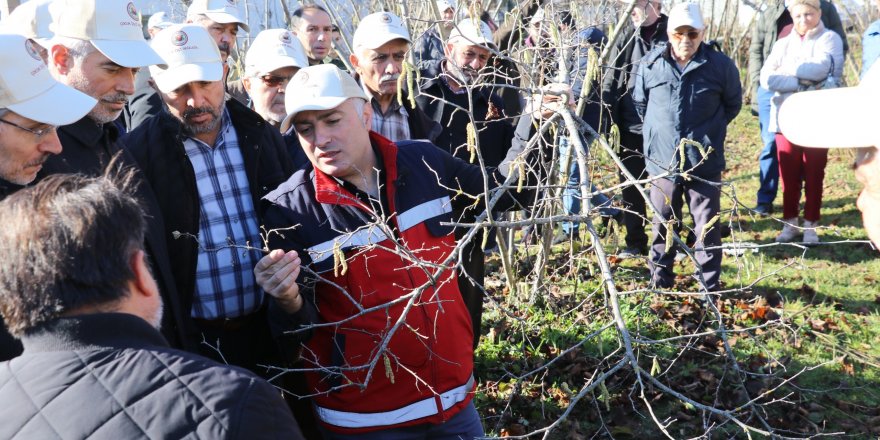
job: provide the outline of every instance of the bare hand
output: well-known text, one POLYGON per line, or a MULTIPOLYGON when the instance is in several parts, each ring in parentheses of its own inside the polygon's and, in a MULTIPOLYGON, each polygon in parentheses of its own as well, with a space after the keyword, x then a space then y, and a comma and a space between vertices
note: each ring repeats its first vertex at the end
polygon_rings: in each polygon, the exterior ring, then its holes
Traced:
POLYGON ((301 268, 301 260, 295 250, 285 253, 281 250, 275 249, 265 256, 256 264, 254 271, 257 283, 265 292, 275 298, 278 304, 288 313, 295 313, 300 310, 303 304, 303 299, 299 292, 299 287, 296 281, 301 268))

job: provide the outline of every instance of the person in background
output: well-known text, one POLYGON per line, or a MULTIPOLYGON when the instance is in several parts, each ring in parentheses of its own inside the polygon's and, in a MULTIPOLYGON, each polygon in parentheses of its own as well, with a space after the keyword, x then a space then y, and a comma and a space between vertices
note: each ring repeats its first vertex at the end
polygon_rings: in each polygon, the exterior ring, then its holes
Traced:
POLYGON ((454 1, 450 0, 437 0, 435 3, 441 19, 434 26, 430 26, 418 39, 413 46, 412 50, 414 58, 419 68, 425 68, 430 62, 442 60, 444 57, 444 45, 443 36, 449 33, 455 25, 456 5, 454 1))
POLYGON ((768 130, 776 135, 777 154, 783 190, 783 228, 775 242, 792 242, 803 235, 803 243, 814 244, 820 241, 816 230, 820 216, 825 168, 827 161, 827 149, 805 149, 789 141, 778 126, 777 115, 779 107, 791 94, 807 88, 824 87, 829 82, 837 85, 843 72, 844 57, 842 40, 837 33, 825 28, 820 19, 821 12, 819 0, 791 0, 788 9, 793 21, 792 33, 776 41, 762 68, 760 81, 762 88, 772 93, 768 130), (802 188, 805 196, 803 229, 799 227, 800 201, 802 188))
POLYGON ((50 29, 52 21, 52 13, 49 9, 55 0, 32 0, 19 5, 6 17, 0 20, 0 33, 9 33, 22 35, 32 40, 38 45, 33 47, 38 51, 45 64, 48 62, 48 51, 53 33, 50 29))
MULTIPOLYGON (((880 20, 876 20, 869 25, 865 31, 862 38, 862 67, 860 73, 860 77, 864 77, 876 61, 880 56, 880 20)), ((880 7, 880 0, 875 3, 880 7)))
POLYGON ((721 174, 725 167, 725 142, 727 125, 736 117, 742 105, 742 93, 738 70, 732 60, 703 42, 705 24, 697 3, 682 3, 673 7, 669 14, 667 30, 670 44, 657 46, 642 59, 636 80, 633 99, 637 111, 643 120, 643 133, 647 172, 652 179, 650 199, 656 214, 653 224, 649 267, 652 274, 651 284, 656 288, 668 289, 673 287, 675 278, 673 268, 677 245, 666 247, 667 227, 681 230, 683 197, 687 199, 694 226, 694 235, 699 238, 695 243, 696 274, 702 289, 709 292, 721 290, 721 234, 719 226, 705 227, 720 212, 721 174), (700 144, 685 143, 681 140, 690 140, 700 144), (685 178, 681 172, 687 172, 691 177, 685 178))
MULTIPOLYGON (((86 115, 97 104, 96 100, 53 79, 47 67, 40 57, 36 44, 19 34, 1 34, 0 39, 0 201, 34 180, 48 158, 61 152, 62 148, 56 131, 57 127, 75 122, 86 115)), ((8 333, 0 316, 0 361, 8 360, 19 355, 22 349, 20 343, 8 333)))
POLYGON ((377 12, 362 18, 354 34, 350 62, 356 74, 354 76, 369 98, 369 104, 372 108, 372 130, 393 141, 416 139, 436 140, 442 129, 439 123, 429 117, 417 106, 413 105, 405 87, 402 91, 408 94, 398 100, 398 79, 403 71, 403 66, 411 42, 409 32, 400 18, 390 12, 377 12))
POLYGON ((23 340, 24 354, 0 365, 0 420, 0 438, 86 438, 98 436, 109 438, 182 438, 192 436, 217 439, 254 438, 303 439, 278 390, 249 372, 170 348, 158 329, 162 321, 163 303, 143 248, 146 228, 145 214, 135 195, 133 171, 116 176, 55 175, 0 202, 0 256, 5 268, 0 273, 0 309, 11 331, 23 340))
POLYGON ((299 40, 305 50, 310 65, 323 64, 332 49, 332 39, 333 25, 329 13, 321 6, 313 4, 300 7, 291 16, 291 28, 293 33, 299 40))
POLYGON ((809 91, 794 94, 783 103, 778 114, 779 127, 790 141, 805 148, 858 148, 854 168, 857 179, 864 185, 856 203, 862 213, 865 230, 876 248, 880 248, 880 155, 878 151, 880 140, 876 126, 876 113, 864 110, 871 108, 880 98, 880 65, 875 65, 865 73, 858 86, 831 90, 809 91))
POLYGON ((159 11, 154 14, 148 19, 147 26, 147 32, 149 36, 149 39, 153 39, 158 32, 170 26, 174 23, 168 19, 167 14, 163 11, 159 11))
MULTIPOLYGON (((638 0, 631 13, 630 20, 622 31, 618 33, 609 52, 609 67, 602 75, 602 89, 603 101, 608 103, 611 122, 617 125, 620 135, 620 144, 619 157, 629 173, 638 180, 647 177, 646 170, 643 137, 643 124, 633 101, 633 91, 642 59, 655 48, 668 42, 667 29, 668 17, 662 11, 662 2, 658 0, 638 0)), ((646 206, 645 200, 634 184, 622 188, 623 222, 626 229, 624 249, 617 254, 621 258, 633 258, 647 255, 649 238, 645 232, 646 206)), ((619 178, 621 183, 627 182, 626 176, 620 171, 619 178)))
MULTIPOLYGON (((757 203, 753 211, 760 215, 768 215, 773 213, 773 203, 778 192, 779 168, 775 133, 770 130, 770 100, 774 93, 760 86, 760 73, 775 43, 791 33, 794 24, 788 8, 790 1, 782 0, 770 1, 768 7, 756 17, 750 40, 748 67, 752 101, 752 112, 758 116, 763 146, 759 156, 759 188, 757 192, 757 203)), ((836 8, 830 1, 819 0, 821 19, 825 28, 835 32, 842 38, 844 54, 847 49, 846 35, 836 8)))

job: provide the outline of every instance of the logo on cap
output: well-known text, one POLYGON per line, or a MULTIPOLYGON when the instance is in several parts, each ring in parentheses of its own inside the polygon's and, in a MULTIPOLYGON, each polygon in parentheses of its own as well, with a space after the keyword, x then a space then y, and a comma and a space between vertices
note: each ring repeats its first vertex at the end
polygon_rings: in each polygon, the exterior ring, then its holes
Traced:
POLYGON ((176 46, 184 46, 188 41, 188 35, 183 31, 177 31, 171 38, 172 44, 176 46))
POLYGON ((33 58, 38 61, 42 61, 42 59, 39 54, 39 53, 35 47, 33 41, 29 39, 28 38, 25 42, 25 48, 29 55, 33 58))
POLYGON ((392 19, 390 15, 386 13, 381 15, 381 21, 385 23, 391 23, 392 19))
POLYGON ((127 6, 127 12, 131 18, 135 20, 139 20, 138 13, 138 12, 135 6, 132 2, 129 2, 127 6))
POLYGON ((290 44, 291 43, 291 39, 290 32, 284 32, 279 35, 279 39, 282 43, 286 44, 290 44))
POLYGON ((305 84, 309 81, 309 77, 308 73, 304 72, 300 72, 299 75, 300 76, 299 81, 300 82, 304 84, 305 84))
POLYGON ((227 3, 232 6, 235 6, 236 4, 236 0, 227 0, 227 3))

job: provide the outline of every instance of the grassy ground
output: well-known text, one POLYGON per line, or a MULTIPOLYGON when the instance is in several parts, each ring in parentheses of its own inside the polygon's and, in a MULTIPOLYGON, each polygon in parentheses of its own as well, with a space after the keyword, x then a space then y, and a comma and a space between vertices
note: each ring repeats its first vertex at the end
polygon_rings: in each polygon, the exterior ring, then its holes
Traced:
MULTIPOLYGON (((638 291, 648 286, 645 261, 610 258, 619 290, 635 291, 622 297, 621 309, 629 330, 635 335, 639 366, 694 401, 726 410, 752 426, 790 436, 842 433, 849 438, 877 438, 880 430, 880 253, 868 245, 855 202, 859 187, 851 172, 852 152, 832 150, 826 171, 821 238, 825 244, 810 248, 772 243, 781 226, 778 215, 766 218, 750 215, 757 187, 757 157, 760 147, 756 118, 744 111, 730 126, 726 155, 728 162, 722 220, 733 232, 724 242, 769 245, 737 256, 725 255, 723 281, 727 289, 741 289, 717 301, 725 328, 732 331, 729 342, 742 375, 734 371, 717 334, 718 322, 703 302, 691 298, 638 291), (760 403, 754 412, 740 408, 750 397, 760 403)), ((498 268, 498 257, 490 258, 487 288, 493 300, 486 312, 476 368, 480 382, 477 403, 491 435, 517 435, 548 426, 570 409, 566 419, 556 424, 550 438, 624 438, 664 436, 651 415, 651 411, 674 438, 696 437, 708 431, 710 438, 745 438, 742 429, 724 418, 706 413, 650 385, 638 386, 632 368, 621 368, 593 392, 572 404, 578 390, 621 359, 620 337, 613 327, 606 296, 595 276, 595 258, 589 245, 555 246, 545 288, 539 289, 537 304, 510 292, 498 268)), ((536 249, 530 247, 517 253, 518 271, 526 283, 534 276, 529 264, 536 249)), ((679 290, 694 290, 690 263, 677 264, 679 290)), ((603 244, 612 253, 622 239, 612 232, 603 244)), ((775 208, 781 211, 781 190, 775 208)))

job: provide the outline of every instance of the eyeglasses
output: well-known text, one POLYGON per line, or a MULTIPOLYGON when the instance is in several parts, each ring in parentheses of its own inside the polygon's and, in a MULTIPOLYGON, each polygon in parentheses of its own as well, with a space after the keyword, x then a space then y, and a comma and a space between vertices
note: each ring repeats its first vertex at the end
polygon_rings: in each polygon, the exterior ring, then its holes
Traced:
POLYGON ((672 34, 675 39, 680 40, 684 38, 685 36, 689 39, 694 40, 692 39, 697 39, 700 35, 700 31, 694 30, 690 30, 692 31, 682 32, 675 32, 672 34))
POLYGON ((41 129, 32 129, 21 126, 17 124, 4 119, 0 118, 0 122, 13 126, 17 128, 34 134, 38 141, 46 135, 51 133, 56 130, 57 127, 51 126, 41 129))
POLYGON ((269 87, 278 87, 282 85, 287 83, 292 77, 288 76, 279 76, 268 74, 259 78, 263 81, 263 83, 269 87))

